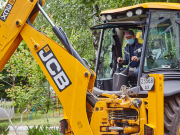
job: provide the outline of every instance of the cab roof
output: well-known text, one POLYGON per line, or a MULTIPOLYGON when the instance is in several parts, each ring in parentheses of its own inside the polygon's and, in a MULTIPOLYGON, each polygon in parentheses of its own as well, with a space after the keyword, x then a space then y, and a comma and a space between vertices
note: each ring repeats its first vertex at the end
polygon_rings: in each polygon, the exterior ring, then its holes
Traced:
POLYGON ((124 7, 111 10, 102 11, 101 14, 101 15, 106 14, 110 14, 117 13, 129 10, 136 8, 152 9, 160 9, 175 10, 180 10, 180 5, 179 3, 175 3, 159 2, 152 2, 150 3, 144 3, 132 6, 124 7))

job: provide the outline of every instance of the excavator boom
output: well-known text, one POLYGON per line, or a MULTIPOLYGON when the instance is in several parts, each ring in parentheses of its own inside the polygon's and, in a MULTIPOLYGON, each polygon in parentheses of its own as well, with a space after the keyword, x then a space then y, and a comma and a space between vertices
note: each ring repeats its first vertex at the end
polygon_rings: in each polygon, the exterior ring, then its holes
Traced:
MULTIPOLYGON (((57 95, 61 102, 75 134, 82 134, 91 135, 92 133, 87 117, 86 108, 86 94, 87 90, 92 91, 94 83, 95 77, 94 73, 86 65, 81 58, 73 48, 70 44, 66 36, 61 29, 56 26, 53 26, 53 30, 58 37, 62 42, 66 49, 42 33, 36 30, 32 25, 33 22, 40 8, 44 1, 32 0, 9 0, 6 5, 1 15, 0 20, 0 71, 1 71, 21 42, 23 40, 24 40, 50 83, 57 95)), ((41 10, 45 16, 45 12, 41 9, 41 10)))

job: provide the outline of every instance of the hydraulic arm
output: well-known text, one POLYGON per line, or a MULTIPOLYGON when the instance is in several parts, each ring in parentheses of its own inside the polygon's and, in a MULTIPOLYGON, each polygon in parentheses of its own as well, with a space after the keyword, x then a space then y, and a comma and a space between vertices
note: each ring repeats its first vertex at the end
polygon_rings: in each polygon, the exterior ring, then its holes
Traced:
POLYGON ((54 89, 59 99, 61 99, 61 102, 70 122, 74 133, 77 134, 87 134, 91 135, 92 133, 91 129, 88 122, 86 111, 86 95, 87 89, 92 90, 95 78, 94 73, 86 66, 81 58, 69 42, 63 30, 54 25, 50 20, 41 7, 43 1, 33 0, 9 0, 2 13, 0 19, 0 72, 4 66, 17 48, 20 43, 23 39, 26 43, 51 85, 54 89), (62 47, 54 41, 49 38, 45 35, 35 29, 31 24, 34 20, 40 8, 43 14, 48 20, 51 24, 55 33, 60 40, 66 48, 66 49, 62 47))

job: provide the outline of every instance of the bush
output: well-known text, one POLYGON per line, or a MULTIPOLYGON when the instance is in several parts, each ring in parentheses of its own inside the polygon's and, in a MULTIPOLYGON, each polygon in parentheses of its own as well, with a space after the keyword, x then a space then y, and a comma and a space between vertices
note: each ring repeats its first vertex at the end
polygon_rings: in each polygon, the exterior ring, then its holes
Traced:
POLYGON ((3 123, 5 124, 0 124, 0 134, 5 135, 7 135, 9 131, 8 125, 10 124, 6 123, 3 123))
POLYGON ((40 124, 36 129, 36 127, 35 125, 32 129, 30 128, 29 127, 27 124, 28 128, 28 132, 27 135, 39 135, 40 128, 40 124))
POLYGON ((61 135, 58 128, 58 131, 56 128, 50 129, 49 127, 45 126, 45 125, 41 127, 39 124, 37 127, 35 125, 31 130, 31 127, 30 129, 28 125, 28 131, 27 135, 61 135))

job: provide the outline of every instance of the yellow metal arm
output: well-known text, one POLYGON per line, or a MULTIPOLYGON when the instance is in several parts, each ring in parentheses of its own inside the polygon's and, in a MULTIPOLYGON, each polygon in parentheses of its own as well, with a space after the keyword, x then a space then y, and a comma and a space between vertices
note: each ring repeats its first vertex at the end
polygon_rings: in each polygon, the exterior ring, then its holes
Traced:
MULTIPOLYGON (((88 88, 91 92, 94 84, 95 76, 90 78, 92 70, 91 72, 86 68, 75 58, 67 52, 67 50, 62 47, 54 41, 43 34, 39 32, 27 23, 27 20, 37 6, 36 7, 37 0, 9 0, 2 13, 0 19, 0 72, 4 66, 17 48, 23 38, 40 66, 57 95, 61 102, 69 120, 73 130, 74 134, 79 135, 91 135, 93 134, 90 127, 87 116, 86 109, 86 92, 88 88)), ((33 22, 37 14, 36 12, 31 18, 30 22, 33 22)))
POLYGON ((34 7, 37 1, 38 0, 34 0, 32 3, 30 0, 9 0, 6 5, 0 17, 0 71, 1 71, 14 52, 15 51, 22 40, 22 38, 19 34, 23 27, 26 22, 26 21, 33 10, 34 7))
POLYGON ((91 135, 92 133, 87 117, 86 110, 86 93, 88 86, 90 78, 90 73, 81 63, 68 53, 65 49, 55 42, 46 36, 42 34, 26 23, 20 34, 27 44, 30 50, 40 66, 47 78, 51 85, 54 89, 63 106, 68 117, 71 125, 75 134, 84 134, 91 135), (85 76, 85 73, 88 73, 88 76, 85 76))

